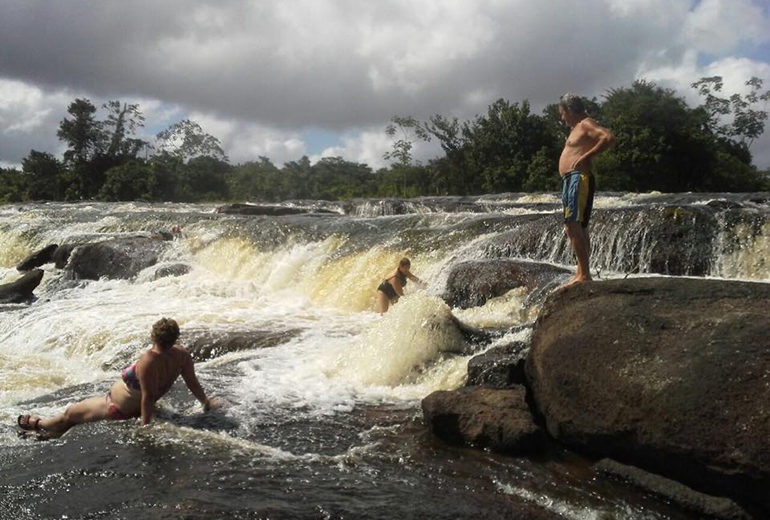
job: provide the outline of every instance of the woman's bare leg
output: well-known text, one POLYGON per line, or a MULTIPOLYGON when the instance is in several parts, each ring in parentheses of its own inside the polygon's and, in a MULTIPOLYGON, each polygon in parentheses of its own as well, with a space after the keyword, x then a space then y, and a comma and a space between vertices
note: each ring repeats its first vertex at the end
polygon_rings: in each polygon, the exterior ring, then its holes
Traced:
POLYGON ((377 311, 381 314, 387 312, 390 302, 389 298, 381 291, 377 290, 377 311))
POLYGON ((52 436, 60 436, 67 432, 72 426, 88 422, 92 422, 105 419, 108 414, 108 405, 105 396, 96 396, 84 400, 69 406, 64 413, 54 417, 46 419, 41 419, 38 424, 42 428, 52 436))

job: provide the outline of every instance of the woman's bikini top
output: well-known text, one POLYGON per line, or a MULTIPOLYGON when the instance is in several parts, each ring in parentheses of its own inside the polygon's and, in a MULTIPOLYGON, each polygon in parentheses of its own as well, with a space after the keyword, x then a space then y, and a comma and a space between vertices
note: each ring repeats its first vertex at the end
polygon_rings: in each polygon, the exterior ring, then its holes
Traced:
POLYGON ((121 371, 122 378, 127 387, 133 390, 141 391, 141 387, 135 370, 136 362, 121 371))
POLYGON ((391 277, 386 279, 385 282, 389 282, 392 278, 398 278, 400 283, 402 287, 405 287, 407 283, 407 277, 399 272, 397 274, 391 277))

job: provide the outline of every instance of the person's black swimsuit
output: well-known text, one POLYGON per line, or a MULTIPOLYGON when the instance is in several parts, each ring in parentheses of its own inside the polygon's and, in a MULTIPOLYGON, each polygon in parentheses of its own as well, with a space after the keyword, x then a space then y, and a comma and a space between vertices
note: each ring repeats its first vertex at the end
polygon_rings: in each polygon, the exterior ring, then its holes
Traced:
POLYGON ((399 297, 395 290, 388 280, 397 276, 403 287, 407 284, 407 277, 399 273, 393 277, 386 279, 379 285, 377 289, 385 294, 389 299, 392 302, 398 299, 399 297))

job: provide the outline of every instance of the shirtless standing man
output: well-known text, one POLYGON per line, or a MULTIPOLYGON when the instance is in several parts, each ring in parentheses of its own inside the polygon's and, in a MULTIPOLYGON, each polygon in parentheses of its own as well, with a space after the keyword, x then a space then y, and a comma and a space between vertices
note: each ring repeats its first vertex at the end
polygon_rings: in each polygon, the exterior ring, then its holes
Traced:
POLYGON ((562 198, 564 209, 565 232, 569 239, 573 250, 577 258, 577 270, 573 279, 566 286, 591 279, 589 266, 590 244, 588 225, 592 208, 595 188, 595 183, 591 168, 592 158, 612 145, 616 139, 611 133, 586 115, 583 100, 575 94, 567 93, 560 99, 559 110, 562 121, 572 129, 567 139, 559 161, 559 171, 562 181, 562 198))

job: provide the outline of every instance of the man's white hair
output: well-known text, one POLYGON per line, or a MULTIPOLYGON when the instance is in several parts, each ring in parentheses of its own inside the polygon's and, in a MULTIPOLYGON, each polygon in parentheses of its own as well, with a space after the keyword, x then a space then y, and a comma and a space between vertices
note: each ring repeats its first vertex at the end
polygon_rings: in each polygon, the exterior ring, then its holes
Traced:
POLYGON ((560 105, 565 109, 573 113, 578 114, 586 114, 585 105, 582 98, 576 94, 569 92, 563 95, 560 99, 560 105))

